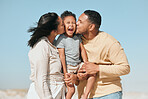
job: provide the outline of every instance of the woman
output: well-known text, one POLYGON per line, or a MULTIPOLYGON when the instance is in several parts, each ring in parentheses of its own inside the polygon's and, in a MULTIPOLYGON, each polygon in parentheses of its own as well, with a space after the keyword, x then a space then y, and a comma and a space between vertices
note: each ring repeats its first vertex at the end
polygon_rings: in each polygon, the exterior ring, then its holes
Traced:
POLYGON ((63 79, 63 75, 61 72, 61 63, 58 52, 57 48, 53 45, 54 40, 57 35, 65 32, 64 30, 64 26, 62 22, 62 19, 55 13, 49 13, 42 15, 41 18, 40 17, 37 27, 29 29, 29 32, 33 32, 32 36, 31 34, 31 38, 28 42, 28 44, 31 48, 28 55, 29 57, 31 68, 31 74, 30 78, 32 81, 27 95, 27 99, 65 99, 65 87, 63 79))

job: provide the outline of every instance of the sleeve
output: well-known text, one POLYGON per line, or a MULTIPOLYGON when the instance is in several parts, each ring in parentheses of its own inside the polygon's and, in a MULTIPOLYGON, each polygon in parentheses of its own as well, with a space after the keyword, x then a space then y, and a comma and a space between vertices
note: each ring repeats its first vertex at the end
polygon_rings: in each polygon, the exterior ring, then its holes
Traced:
POLYGON ((130 71, 130 67, 126 56, 123 49, 120 44, 119 42, 114 42, 116 43, 112 43, 114 44, 109 48, 108 53, 108 60, 113 64, 111 65, 99 65, 100 75, 100 77, 105 78, 111 77, 115 77, 125 75, 129 73, 130 71))
POLYGON ((82 38, 81 40, 82 35, 78 34, 76 34, 80 42, 81 44, 82 42, 82 38))
POLYGON ((36 46, 35 65, 35 91, 36 89, 38 96, 39 94, 40 99, 52 99, 50 88, 48 86, 47 79, 49 67, 50 63, 49 65, 49 52, 50 54, 49 50, 50 51, 48 46, 50 46, 44 42, 45 43, 41 43, 36 46))
POLYGON ((60 35, 57 40, 56 43, 56 47, 59 48, 64 48, 65 47, 64 44, 64 37, 61 35, 60 35))

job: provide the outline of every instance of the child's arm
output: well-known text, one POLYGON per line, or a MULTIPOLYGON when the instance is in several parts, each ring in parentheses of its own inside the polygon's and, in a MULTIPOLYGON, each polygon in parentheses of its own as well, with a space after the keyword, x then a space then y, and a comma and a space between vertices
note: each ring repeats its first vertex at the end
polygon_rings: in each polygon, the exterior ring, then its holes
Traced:
POLYGON ((66 69, 66 64, 65 55, 64 48, 58 48, 59 54, 62 64, 63 68, 64 76, 66 79, 67 67, 66 69))
POLYGON ((88 62, 87 54, 85 49, 82 43, 80 43, 80 46, 81 56, 83 60, 83 62, 88 62))

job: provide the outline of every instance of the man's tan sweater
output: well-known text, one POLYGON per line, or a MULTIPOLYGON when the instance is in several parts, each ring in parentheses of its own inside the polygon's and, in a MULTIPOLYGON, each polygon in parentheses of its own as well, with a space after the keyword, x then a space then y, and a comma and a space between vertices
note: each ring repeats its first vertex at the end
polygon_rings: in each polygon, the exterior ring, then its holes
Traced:
MULTIPOLYGON (((92 90, 91 91, 89 98, 95 97, 99 97, 107 95, 122 90, 122 87, 120 81, 121 80, 119 76, 125 75, 129 73, 130 72, 130 68, 128 63, 127 58, 125 54, 123 49, 120 44, 115 38, 108 34, 100 31, 96 37, 91 40, 87 40, 83 37, 82 36, 82 40, 88 56, 88 61, 91 62, 95 63, 99 65, 99 71, 97 74, 96 80, 92 90)), ((86 81, 81 81, 78 87, 79 99, 80 97, 80 96, 83 92, 83 90, 82 90, 86 83, 86 81)))

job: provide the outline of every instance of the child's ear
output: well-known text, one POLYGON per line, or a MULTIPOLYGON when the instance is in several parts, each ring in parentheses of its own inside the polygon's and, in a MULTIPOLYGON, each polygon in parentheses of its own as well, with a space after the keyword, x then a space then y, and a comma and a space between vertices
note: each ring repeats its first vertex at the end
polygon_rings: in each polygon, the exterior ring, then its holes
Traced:
POLYGON ((93 31, 95 28, 95 24, 90 24, 89 29, 91 31, 93 31))

